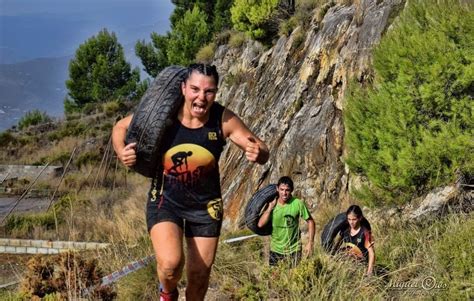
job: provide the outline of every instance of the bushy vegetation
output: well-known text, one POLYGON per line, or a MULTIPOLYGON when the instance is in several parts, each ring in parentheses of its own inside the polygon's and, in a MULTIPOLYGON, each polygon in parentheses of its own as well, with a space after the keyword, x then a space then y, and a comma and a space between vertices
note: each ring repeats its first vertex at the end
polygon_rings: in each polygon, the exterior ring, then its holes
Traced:
POLYGON ((214 43, 211 43, 203 47, 197 52, 196 57, 196 62, 204 63, 208 64, 211 63, 214 57, 216 46, 214 43))
POLYGON ((8 217, 5 222, 5 232, 14 237, 32 238, 35 230, 40 229, 43 233, 49 230, 55 230, 57 226, 64 222, 64 213, 70 204, 72 199, 69 195, 65 195, 52 205, 51 209, 46 212, 40 213, 35 213, 19 215, 13 214, 8 217))
POLYGON ((91 125, 85 123, 80 120, 70 120, 72 121, 67 121, 64 123, 62 123, 58 129, 49 133, 48 134, 48 139, 52 141, 55 140, 61 140, 65 138, 66 137, 77 136, 75 137, 80 136, 84 134, 89 130, 92 128, 91 125))
POLYGON ((12 215, 8 217, 5 223, 5 229, 9 235, 15 234, 13 235, 17 237, 20 236, 27 237, 37 227, 42 227, 47 230, 54 229, 55 224, 55 220, 54 215, 49 213, 43 214, 21 215, 12 215))
POLYGON ((31 259, 28 263, 28 270, 22 283, 20 291, 23 298, 35 299, 39 298, 43 298, 49 295, 49 298, 53 300, 74 300, 87 297, 97 300, 115 300, 116 294, 111 287, 100 287, 101 279, 104 275, 103 271, 97 266, 97 259, 93 258, 89 258, 76 253, 69 252, 54 257, 53 260, 38 256, 31 259), (84 289, 91 288, 90 292, 84 289))
POLYGON ((472 240, 469 236, 474 229, 474 223, 473 214, 462 214, 456 213, 440 219, 435 219, 418 224, 402 222, 389 226, 383 223, 376 224, 377 239, 376 243, 377 261, 391 273, 395 271, 394 275, 389 278, 393 281, 404 282, 415 282, 419 284, 428 277, 433 277, 438 284, 446 284, 442 289, 412 291, 408 290, 402 291, 393 290, 389 292, 398 299, 402 293, 406 296, 410 294, 417 296, 433 294, 437 299, 446 300, 465 300, 472 299, 474 295, 472 283, 474 278, 474 257, 465 252, 471 248, 472 240))
POLYGON ((288 19, 281 22, 279 26, 279 34, 287 36, 298 26, 305 28, 307 28, 309 25, 314 13, 314 9, 324 0, 317 1, 311 0, 302 0, 296 1, 296 5, 295 12, 288 19))
POLYGON ((163 36, 153 32, 150 36, 152 41, 147 43, 145 40, 138 41, 135 46, 135 53, 140 59, 145 71, 153 78, 157 76, 159 72, 167 66, 170 65, 167 57, 167 53, 166 48, 167 48, 168 36, 163 36))
POLYGON ((151 42, 142 41, 138 41, 134 48, 137 55, 141 60, 145 70, 150 76, 155 77, 164 68, 170 65, 187 65, 195 60, 197 52, 204 46, 209 43, 214 35, 231 27, 230 20, 230 7, 233 0, 217 0, 209 1, 195 0, 191 1, 173 0, 175 8, 170 18, 171 24, 171 30, 164 35, 159 35, 153 32, 151 35, 151 42))
POLYGON ((121 104, 117 101, 112 101, 104 103, 102 107, 105 114, 109 117, 116 116, 118 113, 120 109, 121 104))
POLYGON ((228 41, 228 43, 229 47, 234 48, 238 48, 242 46, 246 41, 246 35, 241 32, 235 31, 237 32, 232 32, 228 41))
POLYGON ((279 0, 262 0, 258 1, 242 0, 236 0, 231 8, 231 17, 234 28, 240 31, 247 33, 251 38, 264 40, 274 33, 275 33, 275 27, 278 22, 274 19, 278 13, 279 0))
POLYGON ((213 24, 212 29, 213 27, 213 33, 217 34, 223 31, 232 27, 231 20, 231 16, 230 9, 234 1, 235 0, 217 0, 215 5, 214 8, 214 14, 213 24))
POLYGON ((447 184, 461 174, 469 177, 474 174, 474 120, 473 116, 474 58, 474 11, 472 6, 460 4, 457 0, 431 1, 410 1, 408 6, 385 36, 375 51, 374 60, 375 76, 372 83, 365 87, 353 84, 345 111, 346 139, 349 150, 347 161, 353 170, 366 176, 371 184, 361 195, 369 204, 403 202, 434 187, 447 184))
POLYGON ((65 112, 70 113, 82 110, 86 105, 100 103, 119 99, 129 99, 141 96, 136 94, 139 89, 139 72, 138 68, 131 70, 130 64, 125 59, 123 48, 114 33, 110 33, 105 29, 80 45, 69 65, 69 78, 66 82, 66 86, 68 90, 68 96, 65 101, 65 112))
POLYGON ((15 144, 17 141, 16 137, 10 132, 8 131, 3 131, 5 132, 0 132, 0 144, 3 146, 7 146, 10 144, 15 144))
POLYGON ((209 39, 210 30, 206 21, 205 16, 197 6, 196 6, 191 10, 186 11, 183 17, 176 22, 172 31, 170 32, 166 50, 168 60, 169 64, 175 64, 187 66, 194 60, 195 55, 201 47, 207 43, 209 39))
POLYGON ((21 117, 18 123, 18 128, 21 130, 26 128, 30 126, 51 122, 52 120, 50 116, 48 116, 46 112, 42 112, 38 110, 31 110, 33 111, 28 111, 25 115, 21 117))

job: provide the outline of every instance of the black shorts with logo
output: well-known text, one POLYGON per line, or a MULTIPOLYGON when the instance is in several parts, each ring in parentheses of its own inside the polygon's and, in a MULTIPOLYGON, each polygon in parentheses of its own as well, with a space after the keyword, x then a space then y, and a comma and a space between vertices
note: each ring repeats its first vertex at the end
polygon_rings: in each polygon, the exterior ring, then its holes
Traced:
POLYGON ((146 217, 148 231, 150 232, 153 226, 158 223, 167 221, 175 223, 184 230, 186 237, 219 237, 222 224, 222 202, 221 198, 209 201, 206 205, 193 208, 185 208, 165 197, 159 197, 155 200, 149 196, 147 204, 146 217))

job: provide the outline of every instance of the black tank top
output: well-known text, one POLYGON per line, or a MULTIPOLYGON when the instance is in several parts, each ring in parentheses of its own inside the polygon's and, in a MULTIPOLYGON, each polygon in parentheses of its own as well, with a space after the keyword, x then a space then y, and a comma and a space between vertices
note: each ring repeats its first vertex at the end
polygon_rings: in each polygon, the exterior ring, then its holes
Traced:
POLYGON ((225 108, 216 102, 211 107, 208 121, 200 128, 192 129, 186 127, 176 118, 167 130, 163 139, 161 148, 162 162, 161 167, 153 184, 158 193, 157 197, 173 203, 180 209, 186 211, 190 209, 206 210, 209 202, 217 199, 221 200, 220 176, 218 162, 225 143, 222 131, 222 116, 225 108))
POLYGON ((347 251, 352 255, 359 259, 366 261, 368 260, 368 250, 365 246, 366 240, 370 245, 371 241, 371 232, 364 227, 362 225, 359 232, 353 236, 351 235, 350 230, 350 226, 342 232, 343 248, 347 251))

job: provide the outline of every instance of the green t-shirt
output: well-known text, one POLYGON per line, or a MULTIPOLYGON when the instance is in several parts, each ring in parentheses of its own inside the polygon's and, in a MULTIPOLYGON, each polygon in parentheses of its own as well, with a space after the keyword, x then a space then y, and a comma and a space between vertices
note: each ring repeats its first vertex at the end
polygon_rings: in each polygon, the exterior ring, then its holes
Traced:
POLYGON ((297 198, 293 197, 284 205, 277 204, 272 211, 272 222, 271 245, 271 251, 284 255, 293 253, 301 250, 299 222, 299 218, 306 220, 310 219, 310 214, 304 202, 297 198))

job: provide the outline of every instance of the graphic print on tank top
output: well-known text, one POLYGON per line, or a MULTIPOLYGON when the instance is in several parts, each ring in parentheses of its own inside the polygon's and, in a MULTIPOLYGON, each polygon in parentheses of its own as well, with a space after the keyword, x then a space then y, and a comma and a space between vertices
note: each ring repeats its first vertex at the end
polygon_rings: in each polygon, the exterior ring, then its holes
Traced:
POLYGON ((211 152, 199 145, 186 143, 177 145, 168 150, 163 157, 164 174, 166 175, 167 181, 170 185, 175 186, 180 184, 187 188, 191 188, 202 182, 209 174, 215 170, 216 166, 216 161, 211 152))

